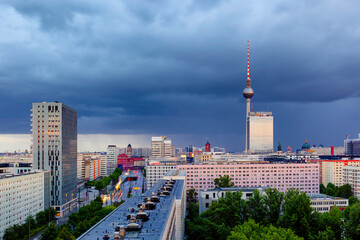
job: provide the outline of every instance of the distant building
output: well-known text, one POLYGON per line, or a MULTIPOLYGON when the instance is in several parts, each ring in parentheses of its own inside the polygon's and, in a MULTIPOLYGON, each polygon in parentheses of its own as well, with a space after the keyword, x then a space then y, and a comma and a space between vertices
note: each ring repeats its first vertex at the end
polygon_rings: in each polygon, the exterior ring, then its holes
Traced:
POLYGON ((360 133, 358 137, 359 138, 352 139, 348 139, 344 140, 345 155, 352 156, 360 156, 360 133))
POLYGON ((343 181, 343 168, 346 166, 360 166, 360 164, 359 160, 346 160, 341 159, 337 160, 323 160, 321 164, 322 164, 322 182, 325 186, 329 183, 333 183, 336 186, 341 186, 344 184, 343 181))
POLYGON ((127 147, 126 155, 130 157, 131 156, 133 156, 133 150, 131 144, 129 143, 127 147))
POLYGON ((50 197, 50 171, 33 171, 20 174, 9 174, 0 176, 0 238, 1 240, 6 229, 15 224, 23 224, 29 215, 35 217, 37 213, 44 210, 49 207, 50 197))
POLYGON ((110 175, 114 171, 117 166, 117 160, 120 150, 116 145, 108 145, 107 150, 107 175, 110 175))
POLYGON ((175 154, 175 147, 173 146, 172 145, 171 139, 164 137, 166 136, 161 136, 159 137, 152 137, 152 141, 151 148, 152 153, 151 156, 154 157, 173 157, 175 154))
POLYGON ((154 185, 165 176, 168 172, 172 170, 176 170, 178 164, 184 164, 186 163, 186 159, 169 158, 157 158, 151 159, 151 158, 147 161, 146 168, 146 185, 147 189, 148 189, 154 185))
POLYGON ((51 196, 50 200, 52 206, 56 209, 58 218, 66 215, 76 208, 77 204, 77 111, 59 102, 44 102, 40 103, 32 103, 32 115, 32 135, 33 169, 40 170, 50 171, 51 177, 50 183, 51 185, 51 196))
POLYGON ((323 194, 309 194, 311 202, 311 206, 314 210, 319 212, 321 213, 328 212, 335 206, 339 208, 339 209, 343 211, 348 206, 349 202, 349 200, 344 198, 328 196, 323 194))
POLYGON ((248 134, 249 138, 247 140, 248 142, 247 147, 248 145, 247 153, 266 153, 273 152, 273 117, 271 112, 250 112, 247 119, 248 129, 248 134))
POLYGON ((343 169, 343 184, 350 184, 352 189, 354 193, 354 196, 360 199, 360 180, 359 182, 360 176, 360 166, 344 166, 343 169))
POLYGON ((251 86, 250 72, 249 51, 249 40, 247 43, 247 73, 246 86, 243 91, 243 95, 246 100, 246 128, 245 151, 247 153, 262 153, 273 152, 273 117, 271 112, 254 112, 250 109, 251 99, 254 95, 254 92, 251 86))
POLYGON ((128 156, 125 154, 120 154, 118 157, 117 161, 118 167, 122 170, 127 171, 125 170, 143 169, 145 165, 145 161, 143 158, 139 157, 132 157, 128 156))
POLYGON ((211 145, 207 139, 207 143, 205 145, 205 152, 211 152, 211 145))
POLYGON ((217 188, 213 190, 209 190, 201 191, 199 195, 199 214, 200 214, 209 209, 211 203, 216 201, 220 198, 225 196, 226 192, 230 192, 233 193, 239 190, 241 190, 242 194, 242 199, 248 201, 251 196, 252 196, 255 189, 259 191, 261 195, 265 194, 265 190, 269 188, 268 187, 258 188, 246 188, 233 187, 229 188, 217 188))

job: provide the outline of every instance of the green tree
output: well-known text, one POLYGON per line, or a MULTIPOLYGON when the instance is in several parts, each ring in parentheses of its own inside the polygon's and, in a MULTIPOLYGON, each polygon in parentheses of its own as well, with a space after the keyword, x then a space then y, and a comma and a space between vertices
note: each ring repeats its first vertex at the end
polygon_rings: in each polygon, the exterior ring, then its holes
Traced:
POLYGON ((98 180, 100 181, 97 181, 95 185, 95 189, 99 191, 101 190, 105 187, 102 180, 98 180))
POLYGON ((266 220, 267 209, 265 203, 264 197, 260 195, 260 193, 256 188, 253 192, 253 195, 250 197, 248 202, 247 203, 248 208, 249 212, 249 218, 252 218, 256 223, 260 223, 265 224, 267 219, 266 220))
POLYGON ((16 232, 16 229, 18 225, 16 225, 16 224, 6 229, 4 233, 3 239, 6 240, 16 240, 20 239, 22 235, 21 236, 17 230, 16 232))
POLYGON ((327 237, 333 236, 333 237, 328 239, 341 239, 342 234, 343 230, 343 220, 342 222, 343 217, 343 213, 338 207, 334 206, 329 212, 326 212, 321 215, 320 219, 320 223, 323 227, 325 229, 326 235, 330 235, 327 237), (331 235, 329 229, 326 228, 331 228, 331 235))
POLYGON ((36 214, 36 222, 38 226, 41 226, 46 224, 47 223, 47 219, 46 216, 45 211, 40 211, 40 212, 36 214))
POLYGON ((58 234, 57 238, 55 239, 58 240, 73 240, 77 239, 75 237, 67 227, 62 227, 58 234))
POLYGON ((189 203, 193 202, 193 203, 197 202, 197 196, 198 194, 196 190, 192 188, 193 189, 189 189, 187 193, 188 201, 189 203))
POLYGON ((359 203, 359 201, 356 197, 352 196, 350 197, 349 198, 349 204, 350 206, 354 204, 359 203))
POLYGON ((278 191, 277 189, 273 188, 269 188, 265 190, 266 195, 265 193, 264 199, 266 207, 266 221, 271 224, 276 225, 279 219, 281 211, 281 206, 284 198, 284 194, 278 191))
POLYGON ((188 213, 187 218, 191 221, 192 221, 196 218, 199 217, 199 204, 193 203, 189 203, 188 208, 188 213))
POLYGON ((304 238, 296 236, 292 230, 288 229, 281 228, 281 227, 277 228, 272 225, 268 227, 257 224, 254 220, 250 219, 249 221, 237 226, 231 231, 231 235, 226 239, 231 240, 261 240, 266 239, 271 240, 269 239, 282 240, 300 240, 304 238))
POLYGON ((239 190, 235 192, 226 192, 225 197, 219 198, 217 202, 213 202, 210 206, 208 210, 204 212, 201 216, 207 218, 211 222, 217 225, 223 224, 228 227, 232 228, 238 224, 245 222, 248 218, 248 210, 246 202, 242 197, 242 192, 239 190))
POLYGON ((349 199, 352 195, 353 197, 353 192, 350 184, 345 184, 341 186, 338 189, 337 193, 337 197, 341 197, 349 199))
POLYGON ((350 206, 345 209, 345 235, 350 239, 360 239, 360 203, 357 203, 350 206))
POLYGON ((286 192, 285 198, 282 209, 283 209, 283 213, 279 219, 280 225, 285 228, 289 228, 293 230, 297 235, 303 237, 307 239, 311 234, 311 225, 313 221, 313 209, 311 205, 310 197, 303 193, 300 194, 298 189, 294 190, 295 189, 291 189, 286 192))
POLYGON ((321 182, 320 187, 319 189, 320 193, 325 193, 326 187, 325 188, 324 184, 323 185, 321 182))
POLYGON ((229 187, 233 187, 234 185, 235 184, 231 182, 231 177, 230 179, 229 175, 226 175, 222 176, 218 177, 220 178, 215 178, 214 180, 215 188, 229 187))
POLYGON ((330 196, 335 196, 333 197, 337 196, 338 187, 337 187, 333 184, 332 183, 328 183, 326 188, 324 192, 326 194, 330 196))
POLYGON ((51 223, 44 231, 41 235, 42 239, 51 240, 55 240, 57 236, 58 232, 57 228, 56 228, 55 224, 51 223))

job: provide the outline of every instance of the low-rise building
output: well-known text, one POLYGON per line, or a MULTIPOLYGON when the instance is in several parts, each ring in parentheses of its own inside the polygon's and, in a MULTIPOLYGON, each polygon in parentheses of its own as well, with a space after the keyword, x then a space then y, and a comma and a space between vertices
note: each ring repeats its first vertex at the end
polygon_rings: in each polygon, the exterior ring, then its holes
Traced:
POLYGON ((184 171, 175 171, 165 177, 141 196, 133 196, 100 221, 86 232, 78 238, 78 240, 97 239, 112 239, 151 240, 165 239, 184 240, 184 232, 185 226, 184 222, 186 206, 186 194, 185 187, 186 183, 185 178, 186 176, 184 171))
POLYGON ((32 171, 25 173, 0 175, 0 238, 1 240, 6 229, 15 224, 23 224, 29 215, 35 217, 38 212, 42 211, 50 206, 50 171, 32 171))
POLYGON ((337 197, 328 196, 323 194, 309 194, 311 202, 311 207, 315 210, 321 213, 328 212, 336 205, 340 210, 344 210, 348 205, 349 204, 348 199, 337 197))
POLYGON ((226 192, 235 192, 241 190, 242 194, 242 199, 248 201, 251 196, 252 196, 255 189, 259 191, 262 196, 267 188, 269 187, 257 188, 243 188, 232 187, 228 188, 218 188, 211 190, 201 191, 199 197, 199 214, 203 213, 205 211, 210 207, 211 203, 216 201, 220 198, 225 196, 226 192))

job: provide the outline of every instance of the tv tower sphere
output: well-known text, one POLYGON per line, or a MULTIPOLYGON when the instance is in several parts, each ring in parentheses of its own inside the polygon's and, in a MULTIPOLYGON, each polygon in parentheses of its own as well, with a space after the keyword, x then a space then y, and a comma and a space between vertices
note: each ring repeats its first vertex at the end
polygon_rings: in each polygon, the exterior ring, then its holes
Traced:
POLYGON ((254 92, 252 88, 250 87, 246 87, 243 91, 243 96, 246 98, 252 98, 254 94, 254 92))

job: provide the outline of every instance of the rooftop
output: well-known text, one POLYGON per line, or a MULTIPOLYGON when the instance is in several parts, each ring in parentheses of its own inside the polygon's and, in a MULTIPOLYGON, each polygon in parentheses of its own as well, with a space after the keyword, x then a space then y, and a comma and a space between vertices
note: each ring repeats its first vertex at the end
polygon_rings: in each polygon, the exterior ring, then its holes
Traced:
POLYGON ((158 194, 166 183, 166 180, 161 180, 147 191, 141 196, 133 196, 94 226, 77 239, 102 240, 105 235, 108 235, 109 239, 114 239, 115 228, 119 226, 121 227, 126 226, 129 224, 128 216, 132 214, 136 215, 139 211, 141 204, 145 202, 144 198, 152 196, 153 191, 159 198, 159 202, 155 202, 155 209, 151 210, 145 210, 145 212, 149 214, 149 218, 146 222, 139 219, 135 222, 140 225, 141 229, 137 231, 126 231, 124 240, 148 239, 151 240, 160 239, 168 222, 170 211, 175 200, 176 199, 181 199, 184 186, 184 180, 175 180, 172 191, 169 191, 170 195, 166 196, 159 196, 158 194))
POLYGON ((309 196, 311 200, 347 200, 347 199, 339 197, 334 197, 323 194, 308 194, 308 196, 309 196))
POLYGON ((203 192, 218 191, 235 191, 239 190, 248 192, 249 191, 254 191, 256 189, 260 189, 265 190, 269 188, 270 187, 228 187, 224 188, 218 188, 211 190, 207 190, 203 192))
POLYGON ((0 180, 2 179, 6 179, 14 177, 22 176, 26 175, 30 175, 40 173, 44 171, 28 171, 30 172, 15 174, 9 174, 7 173, 3 175, 0 175, 0 180))

